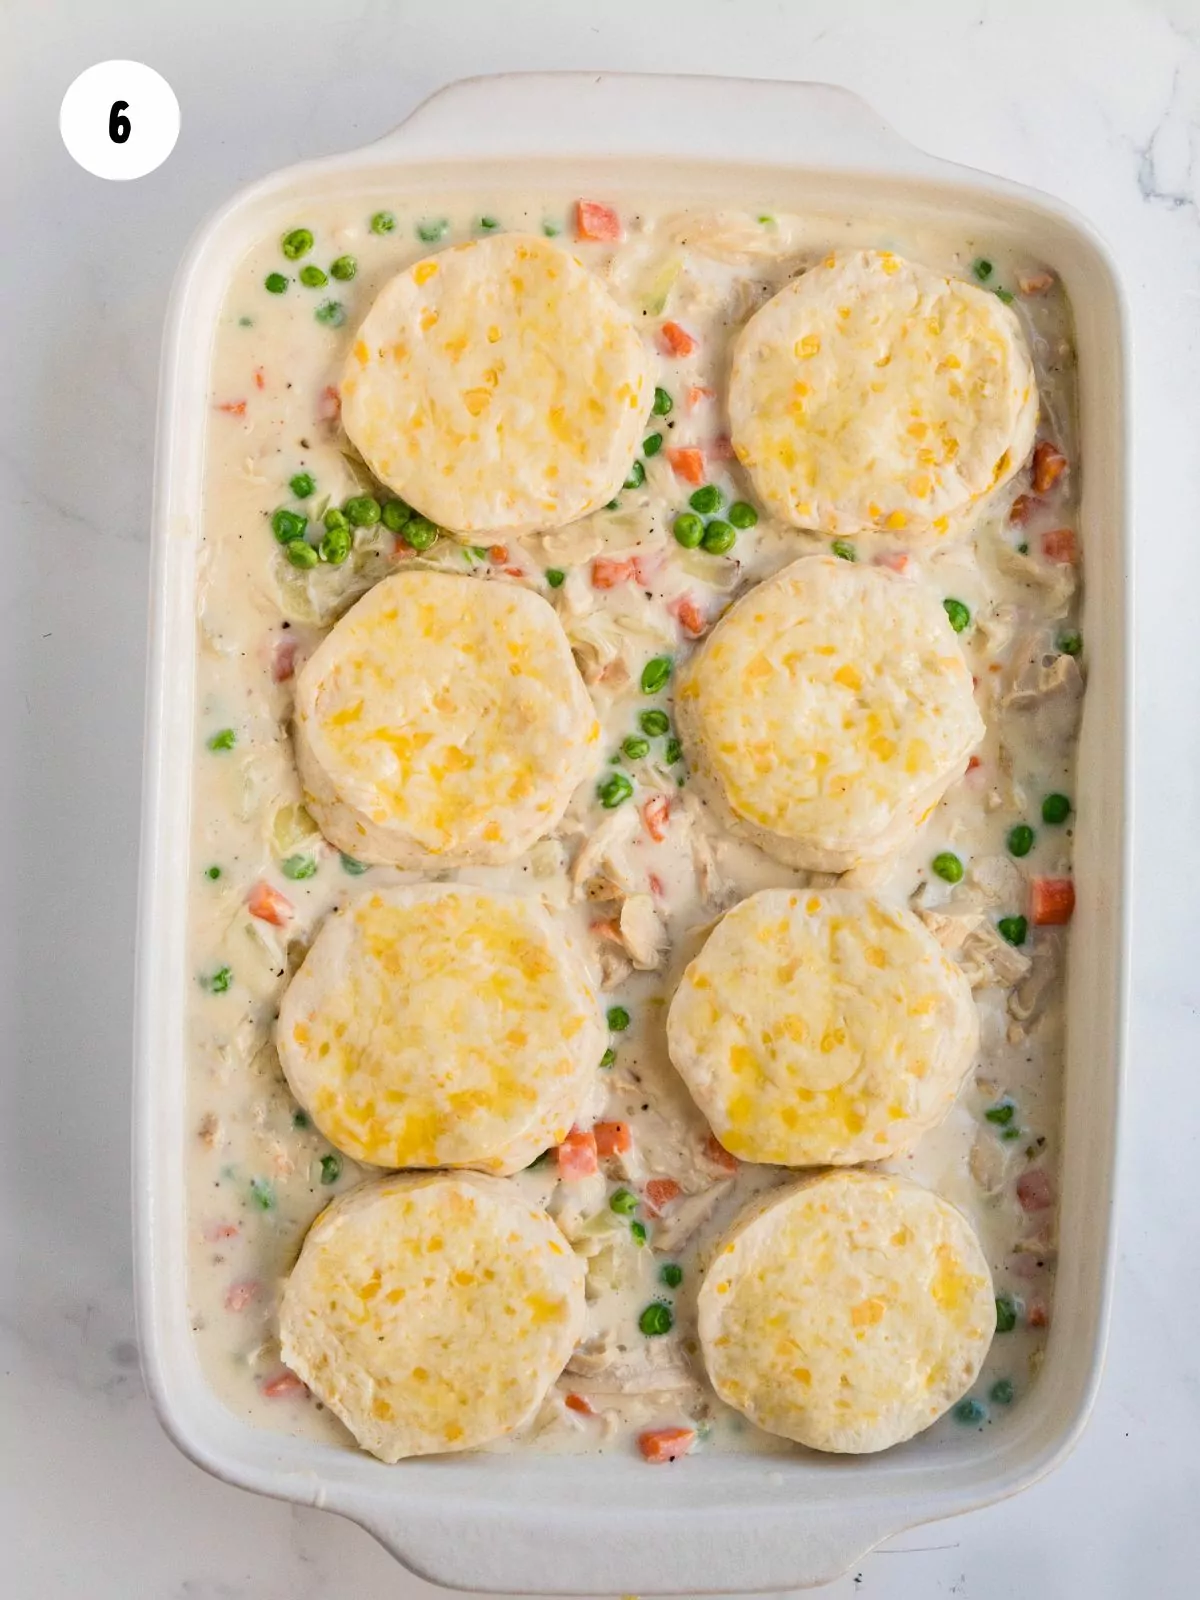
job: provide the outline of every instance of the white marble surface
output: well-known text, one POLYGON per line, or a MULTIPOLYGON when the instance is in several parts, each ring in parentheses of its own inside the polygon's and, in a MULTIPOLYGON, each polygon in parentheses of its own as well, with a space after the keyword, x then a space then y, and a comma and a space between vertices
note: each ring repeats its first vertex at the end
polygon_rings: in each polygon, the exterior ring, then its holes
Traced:
POLYGON ((1195 1593, 1196 1510, 1200 1503, 1200 1282, 1194 1166, 1200 1154, 1200 987, 1193 973, 1200 922, 1200 652, 1195 647, 1200 572, 1197 369, 1200 364, 1200 0, 1134 6, 1114 0, 975 0, 873 5, 860 0, 592 0, 424 1, 209 0, 206 5, 5 0, 0 136, 3 166, 0 419, 0 1038, 4 1039, 0 1235, 3 1239, 0 1592, 12 1599, 304 1600, 429 1595, 358 1530, 330 1516, 261 1501, 209 1479, 178 1455, 159 1430, 141 1390, 130 1301, 128 1088, 148 513, 154 398, 162 313, 177 256, 202 216, 241 182, 301 156, 352 145, 387 128, 435 86, 460 75, 513 68, 606 67, 828 79, 857 89, 916 144, 1062 195, 1094 220, 1116 248, 1131 298, 1135 349, 1136 536, 1139 573, 1135 1000, 1123 1172, 1120 1271, 1107 1382, 1084 1442, 1055 1476, 1010 1503, 897 1540, 827 1593, 904 1600, 943 1596, 1106 1600, 1195 1593), (104 184, 74 167, 57 137, 57 107, 66 86, 87 64, 123 55, 165 73, 183 106, 182 138, 165 168, 133 184, 104 184))

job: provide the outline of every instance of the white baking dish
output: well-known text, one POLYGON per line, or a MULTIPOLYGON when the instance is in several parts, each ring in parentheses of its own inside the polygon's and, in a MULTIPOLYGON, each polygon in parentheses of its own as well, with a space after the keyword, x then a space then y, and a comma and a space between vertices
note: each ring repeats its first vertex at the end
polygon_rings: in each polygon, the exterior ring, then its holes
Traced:
POLYGON ((147 1385, 168 1432, 191 1458, 230 1483, 350 1515, 424 1577, 476 1590, 586 1593, 784 1590, 832 1579, 884 1536, 1014 1494, 1061 1461, 1081 1431, 1098 1383, 1111 1279, 1114 1163, 1125 1007, 1130 583, 1126 494, 1126 335, 1121 293, 1109 255, 1086 224, 1052 199, 916 152, 849 93, 823 85, 571 74, 476 79, 444 89, 383 140, 358 151, 292 168, 244 190, 202 230, 180 270, 167 322, 155 497, 136 1053, 136 1221, 141 1345, 147 1385), (880 1457, 700 1455, 669 1471, 645 1469, 623 1457, 477 1456, 384 1465, 366 1456, 253 1428, 225 1409, 205 1385, 190 1332, 185 1275, 183 1012, 190 977, 185 946, 196 568, 209 359, 217 312, 233 265, 253 239, 292 220, 299 204, 351 184, 384 196, 543 183, 603 192, 630 189, 743 199, 769 194, 779 206, 910 222, 949 218, 967 234, 1033 251, 1061 274, 1073 305, 1078 343, 1089 683, 1078 764, 1077 901, 1070 966, 1059 1270, 1046 1363, 1030 1403, 988 1430, 922 1438, 880 1457))

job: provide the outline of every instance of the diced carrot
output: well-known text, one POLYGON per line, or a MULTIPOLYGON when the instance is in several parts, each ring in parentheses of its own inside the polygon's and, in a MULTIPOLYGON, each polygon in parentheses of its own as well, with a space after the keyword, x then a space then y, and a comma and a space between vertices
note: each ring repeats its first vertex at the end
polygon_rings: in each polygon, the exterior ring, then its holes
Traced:
POLYGON ((336 386, 328 385, 322 391, 317 404, 317 419, 326 422, 334 422, 340 417, 341 407, 341 401, 340 394, 336 386))
POLYGON ((286 1398, 308 1394, 307 1387, 295 1373, 285 1370, 262 1384, 261 1393, 267 1398, 286 1398))
POLYGON ((293 637, 276 641, 272 652, 271 667, 272 680, 277 684, 293 678, 297 643, 293 637))
POLYGON ((693 410, 705 400, 715 398, 715 391, 711 388, 704 386, 692 386, 687 393, 687 403, 689 410, 693 410))
POLYGON ((712 1164, 731 1174, 736 1173, 739 1169, 739 1163, 738 1158, 731 1154, 718 1140, 711 1131, 707 1137, 704 1148, 704 1156, 712 1164))
POLYGON ((1024 525, 1036 509, 1038 503, 1034 497, 1028 494, 1020 494, 1014 500, 1010 509, 1009 521, 1018 525, 1024 525))
POLYGON ((703 484, 705 476, 705 460, 703 450, 693 447, 669 448, 666 453, 669 463, 677 476, 694 485, 703 484))
POLYGON ((635 574, 634 562, 630 559, 620 560, 604 557, 594 559, 592 566, 592 583, 595 588, 603 590, 611 589, 632 578, 635 574))
POLYGON ((701 637, 707 627, 707 619, 693 596, 684 594, 670 603, 668 609, 677 619, 686 633, 693 638, 701 637))
POLYGON ((1060 564, 1073 565, 1077 558, 1077 543, 1074 531, 1066 526, 1046 532, 1042 538, 1042 549, 1047 559, 1060 564))
POLYGON ((643 554, 632 556, 635 580, 642 589, 649 589, 663 564, 663 557, 661 553, 643 554))
POLYGON ((1052 442, 1044 440, 1036 445, 1033 458, 1033 486, 1036 494, 1045 494, 1057 483, 1067 469, 1067 458, 1052 442))
POLYGON ((509 552, 507 546, 502 544, 497 544, 490 547, 488 552, 490 561, 498 565, 502 565, 508 562, 509 558, 509 552))
POLYGON ((708 447, 708 454, 712 460, 721 461, 728 461, 736 459, 736 454, 730 438, 727 434, 719 434, 712 441, 708 447))
POLYGON ((576 215, 576 237, 580 240, 603 242, 616 241, 622 237, 620 218, 615 209, 597 202, 582 199, 577 202, 576 215))
POLYGON ((697 347, 697 341, 689 332, 676 322, 670 320, 663 323, 659 331, 658 340, 660 348, 665 355, 683 357, 692 354, 697 347))
POLYGON ((694 1446, 696 1439, 696 1430, 686 1427, 666 1427, 642 1432, 638 1437, 638 1448, 644 1460, 651 1464, 662 1464, 672 1462, 688 1454, 694 1446))
POLYGON ((205 1241, 214 1243, 237 1236, 240 1230, 238 1225, 224 1222, 215 1222, 204 1225, 203 1234, 205 1241))
POLYGON ((615 919, 594 919, 590 925, 590 931, 594 936, 616 942, 621 942, 621 936, 619 924, 615 919))
POLYGON ((524 570, 518 566, 506 566, 501 569, 505 575, 516 578, 523 578, 525 574, 524 570))
POLYGON ((908 554, 901 552, 884 552, 874 557, 874 564, 880 565, 898 573, 902 573, 906 571, 909 559, 908 554))
POLYGON ((253 887, 247 901, 247 908, 253 917, 280 927, 286 926, 292 916, 294 908, 286 896, 261 879, 253 887))
POLYGON ((232 1312, 239 1312, 245 1309, 258 1297, 260 1290, 260 1285, 257 1281, 247 1280, 232 1285, 227 1292, 224 1303, 226 1309, 232 1312))
POLYGON ((245 399, 234 402, 227 402, 218 404, 217 409, 223 413, 235 416, 244 416, 246 412, 247 404, 245 399))
POLYGON ((597 1142, 593 1131, 573 1128, 566 1138, 557 1148, 557 1161, 560 1177, 566 1180, 578 1180, 593 1175, 598 1171, 597 1142))
POLYGON ((647 800, 642 809, 643 820, 648 833, 655 842, 660 842, 665 838, 670 811, 670 797, 658 793, 647 800))
POLYGON ((1036 877, 1031 879, 1030 886, 1031 919, 1035 926, 1055 926, 1067 924, 1071 919, 1075 904, 1074 884, 1072 878, 1046 878, 1036 877))
POLYGON ((1047 1209, 1053 1205, 1055 1197, 1054 1187, 1049 1174, 1043 1168, 1035 1168, 1021 1174, 1016 1183, 1016 1195, 1022 1209, 1029 1213, 1047 1209))
POLYGON ((966 770, 969 772, 976 770, 982 765, 980 757, 973 755, 969 757, 966 770))
POLYGON ((1025 296, 1032 296, 1046 292, 1055 283, 1055 277, 1051 272, 1043 270, 1026 274, 1018 274, 1018 284, 1021 294, 1025 296))
POLYGON ((665 887, 660 877, 653 872, 648 875, 648 884, 652 894, 661 899, 665 893, 665 887))
POLYGON ((627 1153, 632 1147, 632 1136, 630 1126, 627 1122, 617 1120, 596 1122, 593 1129, 597 1153, 601 1157, 609 1157, 614 1155, 627 1153))
POLYGON ((1034 1301, 1028 1306, 1026 1318, 1027 1325, 1032 1328, 1046 1328, 1049 1322, 1048 1310, 1044 1302, 1034 1301))
POLYGON ((648 1181, 645 1187, 645 1196, 648 1206, 657 1214, 671 1204, 682 1192, 679 1184, 672 1178, 655 1178, 648 1181))
POLYGON ((265 389, 265 377, 263 367, 256 367, 253 372, 255 386, 260 390, 265 389))
POLYGON ((566 1408, 582 1415, 591 1416, 597 1415, 596 1411, 589 1400, 584 1396, 571 1391, 564 1396, 564 1404, 566 1408))

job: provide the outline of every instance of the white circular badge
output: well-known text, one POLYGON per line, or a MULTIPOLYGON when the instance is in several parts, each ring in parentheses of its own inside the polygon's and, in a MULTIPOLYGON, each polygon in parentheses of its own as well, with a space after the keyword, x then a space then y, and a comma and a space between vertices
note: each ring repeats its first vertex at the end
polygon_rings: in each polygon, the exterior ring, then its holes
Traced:
POLYGON ((180 110, 175 94, 164 78, 150 67, 136 61, 112 60, 93 65, 77 77, 67 90, 60 109, 60 133, 71 157, 90 174, 109 180, 130 180, 146 175, 162 164, 173 150, 180 129, 180 110))

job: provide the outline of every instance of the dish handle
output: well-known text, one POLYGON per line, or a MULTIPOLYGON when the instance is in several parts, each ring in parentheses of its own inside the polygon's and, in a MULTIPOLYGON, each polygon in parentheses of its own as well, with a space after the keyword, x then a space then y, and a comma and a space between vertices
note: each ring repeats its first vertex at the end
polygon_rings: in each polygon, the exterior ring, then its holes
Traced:
POLYGON ((719 1510, 701 1517, 682 1508, 678 1535, 671 1536, 671 1512, 660 1507, 652 1515, 581 1513, 574 1506, 544 1502, 529 1511, 480 1505, 464 1517, 462 1504, 440 1510, 427 1502, 419 1512, 410 1505, 361 1501, 339 1508, 378 1540, 407 1569, 444 1588, 478 1592, 560 1596, 564 1594, 662 1594, 663 1574, 669 1574, 671 1594, 779 1592, 814 1587, 836 1580, 880 1542, 920 1520, 901 1505, 852 1507, 831 1502, 719 1510), (563 1551, 570 1551, 570 1571, 564 1570, 563 1551))
POLYGON ((915 148, 854 93, 834 84, 689 76, 559 72, 506 74, 458 80, 436 92, 369 149, 408 160, 470 157, 505 160, 554 154, 558 158, 676 157, 695 161, 750 162, 913 176, 945 175, 950 165, 915 148))

